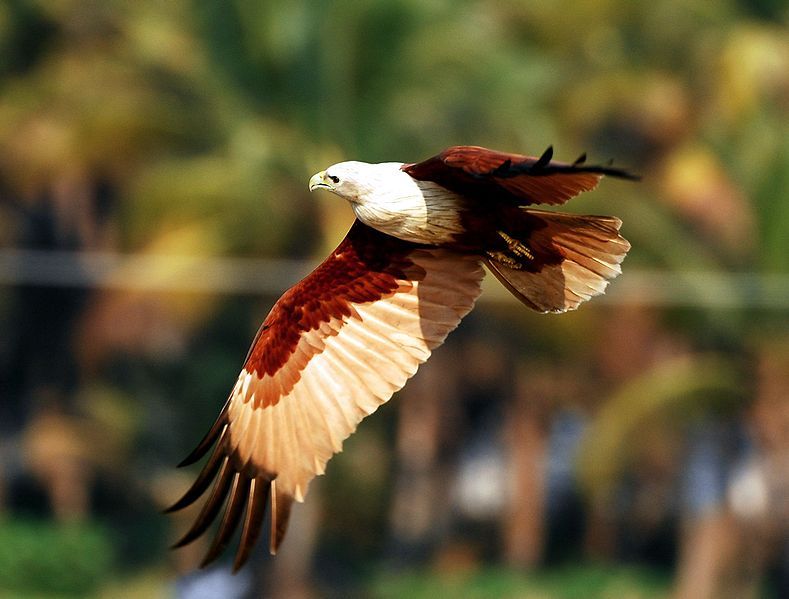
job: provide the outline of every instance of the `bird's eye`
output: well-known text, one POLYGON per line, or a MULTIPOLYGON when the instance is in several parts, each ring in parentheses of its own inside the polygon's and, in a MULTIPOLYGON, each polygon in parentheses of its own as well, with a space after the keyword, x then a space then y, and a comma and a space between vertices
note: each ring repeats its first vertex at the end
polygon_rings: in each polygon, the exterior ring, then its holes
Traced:
POLYGON ((334 184, 339 183, 339 177, 332 175, 328 175, 328 177, 334 184))

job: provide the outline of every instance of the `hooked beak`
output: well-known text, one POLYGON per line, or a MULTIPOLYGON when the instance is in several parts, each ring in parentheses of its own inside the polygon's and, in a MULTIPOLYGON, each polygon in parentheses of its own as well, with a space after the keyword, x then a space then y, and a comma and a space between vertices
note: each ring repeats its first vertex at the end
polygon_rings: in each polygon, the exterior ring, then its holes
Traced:
POLYGON ((323 188, 331 191, 335 189, 326 175, 326 171, 320 171, 312 176, 309 181, 309 191, 313 191, 316 189, 323 188))

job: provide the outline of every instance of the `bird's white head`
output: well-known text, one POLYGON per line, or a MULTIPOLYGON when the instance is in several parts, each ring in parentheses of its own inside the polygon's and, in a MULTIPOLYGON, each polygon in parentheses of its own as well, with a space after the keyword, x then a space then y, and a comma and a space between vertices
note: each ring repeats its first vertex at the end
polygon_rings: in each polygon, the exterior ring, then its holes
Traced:
POLYGON ((309 185, 310 190, 326 189, 346 200, 350 203, 356 217, 365 224, 386 234, 414 243, 430 243, 445 242, 462 229, 458 216, 458 200, 455 194, 430 181, 417 181, 401 169, 402 163, 394 162, 374 164, 352 161, 333 165, 311 177, 309 185))
POLYGON ((402 163, 393 162, 372 164, 358 161, 349 161, 336 164, 312 176, 309 182, 310 191, 317 189, 326 189, 354 204, 363 204, 371 198, 385 190, 397 189, 410 182, 413 187, 413 181, 407 174, 400 170, 402 163))

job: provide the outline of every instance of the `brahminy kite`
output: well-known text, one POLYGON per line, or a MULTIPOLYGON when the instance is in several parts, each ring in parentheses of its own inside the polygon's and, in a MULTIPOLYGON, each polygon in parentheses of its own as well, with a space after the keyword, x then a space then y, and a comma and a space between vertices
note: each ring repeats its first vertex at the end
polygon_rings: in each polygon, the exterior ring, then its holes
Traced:
POLYGON ((609 280, 617 276, 630 244, 618 233, 622 222, 615 217, 578 215, 529 208, 535 204, 560 205, 581 192, 592 190, 604 175, 634 179, 628 172, 608 166, 585 166, 585 155, 571 164, 552 161, 552 147, 538 158, 459 145, 417 164, 342 162, 312 176, 308 189, 326 189, 351 203, 356 219, 343 241, 322 264, 278 299, 255 336, 239 377, 213 427, 180 466, 192 464, 214 448, 192 487, 168 511, 180 510, 196 501, 213 484, 213 489, 192 526, 175 547, 183 546, 202 534, 225 507, 218 531, 201 565, 215 561, 243 520, 234 571, 245 563, 262 530, 266 505, 270 504, 270 551, 274 554, 284 538, 293 500, 302 501, 312 478, 323 473, 327 462, 361 421, 399 390, 472 308, 481 290, 484 264, 512 294, 534 311, 555 313, 572 310, 591 297, 603 293, 609 280))

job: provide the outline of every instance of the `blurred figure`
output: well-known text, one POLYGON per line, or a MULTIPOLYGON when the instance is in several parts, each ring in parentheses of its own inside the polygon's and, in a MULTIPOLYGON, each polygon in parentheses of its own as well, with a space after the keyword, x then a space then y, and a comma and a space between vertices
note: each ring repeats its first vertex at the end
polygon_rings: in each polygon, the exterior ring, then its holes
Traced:
POLYGON ((749 442, 736 444, 739 436, 720 428, 717 433, 710 429, 695 440, 700 449, 694 453, 699 459, 691 462, 686 475, 696 492, 690 497, 692 508, 686 515, 682 553, 677 579, 676 596, 680 598, 760 597, 764 579, 771 579, 779 597, 789 594, 789 468, 789 400, 789 344, 784 340, 773 340, 759 349, 756 360, 755 398, 749 410, 749 442))

